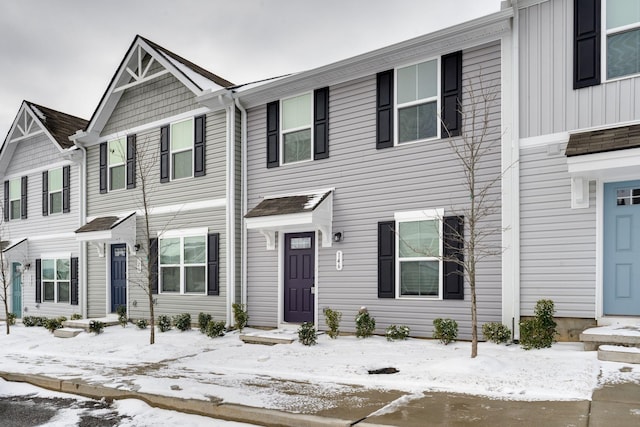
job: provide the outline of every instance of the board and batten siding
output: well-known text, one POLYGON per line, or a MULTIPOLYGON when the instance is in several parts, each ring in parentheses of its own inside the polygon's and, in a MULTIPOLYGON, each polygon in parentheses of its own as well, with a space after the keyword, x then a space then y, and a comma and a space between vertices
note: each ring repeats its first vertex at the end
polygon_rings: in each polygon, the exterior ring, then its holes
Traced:
POLYGON ((571 181, 567 170, 564 144, 560 146, 544 146, 520 150, 520 193, 521 305, 521 315, 532 316, 537 299, 553 299, 557 317, 595 318, 596 236, 596 218, 595 183, 591 182, 589 207, 584 209, 571 209, 571 181))
MULTIPOLYGON (((628 77, 607 82, 604 75, 600 85, 573 90, 573 0, 550 0, 519 10, 519 41, 520 99, 524 101, 520 103, 520 137, 525 138, 599 126, 608 125, 640 119, 640 76, 628 77)), ((601 39, 605 42, 604 34, 601 39)))
MULTIPOLYGON (((394 220, 394 212, 444 208, 446 216, 458 207, 465 206, 469 197, 462 189, 462 169, 446 139, 404 145, 380 150, 376 150, 376 75, 330 86, 329 135, 330 155, 328 159, 293 164, 267 169, 265 148, 266 126, 266 106, 250 109, 248 116, 248 208, 255 207, 265 196, 335 187, 333 199, 333 231, 343 231, 344 240, 330 248, 318 247, 316 294, 320 329, 326 329, 321 311, 327 307, 343 312, 341 330, 354 332, 354 319, 360 306, 366 306, 376 321, 377 333, 382 333, 389 324, 407 324, 415 336, 431 336, 435 317, 448 317, 458 320, 461 338, 470 338, 470 289, 465 283, 465 300, 381 299, 377 298, 377 221, 394 220), (342 272, 335 269, 336 250, 343 251, 344 263, 342 272)), ((278 249, 267 251, 265 238, 256 231, 248 230, 247 289, 250 324, 257 326, 276 326, 278 312, 278 249)), ((479 173, 481 181, 486 182, 500 174, 500 43, 496 42, 463 51, 463 87, 470 89, 472 80, 477 84, 479 74, 485 87, 497 95, 497 106, 490 110, 489 137, 496 141, 496 148, 481 166, 479 173)), ((491 256, 479 265, 477 280, 479 322, 501 321, 501 269, 499 256, 491 256)), ((483 224, 500 224, 499 202, 496 211, 483 224)), ((501 237, 498 233, 487 241, 488 245, 499 251, 501 237)), ((491 190, 491 197, 499 198, 499 186, 491 190)))

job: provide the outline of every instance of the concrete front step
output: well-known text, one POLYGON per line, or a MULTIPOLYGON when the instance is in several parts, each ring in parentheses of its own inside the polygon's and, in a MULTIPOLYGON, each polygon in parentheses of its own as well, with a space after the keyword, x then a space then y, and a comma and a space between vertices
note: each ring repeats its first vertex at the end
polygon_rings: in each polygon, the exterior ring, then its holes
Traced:
POLYGON ((601 345, 598 350, 598 359, 604 361, 608 361, 624 363, 640 364, 640 348, 635 347, 631 347, 607 345, 601 345))
POLYGON ((118 325, 119 323, 117 318, 111 317, 106 318, 86 319, 72 320, 68 320, 62 323, 65 328, 70 328, 81 329, 86 332, 90 332, 89 330, 90 322, 93 320, 100 321, 104 323, 105 327, 109 326, 118 325))
POLYGON ((601 346, 607 345, 629 347, 636 347, 640 348, 640 327, 627 325, 611 325, 587 329, 580 336, 580 341, 584 343, 584 347, 585 351, 595 351, 601 346))
POLYGON ((266 336, 244 334, 240 336, 240 340, 248 344, 276 345, 277 344, 289 344, 293 343, 294 339, 290 338, 282 338, 266 336))
POLYGON ((83 332, 83 329, 78 329, 65 327, 63 328, 57 329, 53 332, 55 337, 64 338, 72 338, 83 332))

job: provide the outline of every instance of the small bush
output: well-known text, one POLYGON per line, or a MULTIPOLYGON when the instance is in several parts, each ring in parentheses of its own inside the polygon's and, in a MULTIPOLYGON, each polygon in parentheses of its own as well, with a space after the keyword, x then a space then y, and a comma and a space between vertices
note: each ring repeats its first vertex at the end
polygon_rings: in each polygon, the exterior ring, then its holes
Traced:
POLYGON ((410 333, 410 327, 403 325, 399 326, 392 324, 385 330, 385 334, 388 341, 402 340, 406 340, 410 333))
POLYGON ((298 339, 303 345, 308 346, 315 345, 317 342, 317 333, 313 324, 309 322, 304 322, 298 330, 298 339))
POLYGON ((83 318, 81 314, 75 313, 71 315, 70 320, 81 320, 83 318))
POLYGON ((52 319, 47 319, 44 321, 44 325, 47 330, 52 333, 57 329, 63 328, 62 327, 62 321, 58 318, 50 318, 52 319))
POLYGON ((171 320, 169 316, 165 315, 159 315, 157 321, 158 327, 160 332, 166 332, 172 329, 171 320))
POLYGON ((13 313, 8 313, 7 322, 10 326, 11 326, 15 325, 16 321, 16 315, 13 313))
POLYGON ((482 332, 485 340, 498 344, 508 342, 511 338, 511 330, 500 322, 491 322, 483 324, 482 328, 482 332))
POLYGON ((361 307, 355 319, 356 327, 356 336, 360 338, 366 338, 371 336, 375 330, 376 323, 374 318, 369 314, 366 307, 361 307))
POLYGON ((249 318, 248 313, 244 304, 240 304, 234 303, 232 306, 233 310, 235 323, 237 328, 241 331, 246 327, 249 318))
POLYGON ((22 319, 24 326, 29 327, 39 326, 40 327, 44 326, 44 322, 46 321, 46 318, 35 316, 26 316, 22 319))
POLYGON ((198 316, 198 320, 199 328, 200 332, 204 334, 206 331, 208 323, 212 320, 212 316, 209 314, 205 314, 207 313, 200 312, 198 316))
POLYGON ((145 319, 140 319, 136 322, 136 326, 140 329, 146 329, 148 326, 148 321, 145 319))
POLYGON ((433 321, 434 331, 433 338, 438 339, 445 345, 456 340, 458 331, 458 326, 456 321, 451 319, 446 319, 438 318, 433 321))
POLYGON ((119 305, 116 310, 116 311, 118 315, 118 320, 119 324, 123 327, 126 327, 128 322, 127 313, 127 309, 125 305, 119 305))
POLYGON ((224 336, 225 324, 223 321, 218 321, 210 320, 207 324, 206 328, 205 333, 208 337, 213 338, 224 336))
POLYGON ((91 320, 89 324, 89 331, 95 333, 95 335, 101 334, 102 333, 105 326, 106 325, 102 322, 97 320, 91 320))
POLYGON ((61 324, 69 319, 66 318, 68 317, 63 316, 59 316, 57 319, 61 324))
POLYGON ((327 334, 330 338, 335 339, 339 336, 339 325, 342 317, 342 313, 338 311, 335 311, 329 308, 324 309, 325 321, 329 329, 327 332, 327 334))
POLYGON ((174 324, 177 329, 184 332, 191 329, 191 315, 188 313, 185 313, 174 316, 173 321, 174 324))
POLYGON ((556 328, 557 324, 553 319, 553 315, 555 311, 553 300, 548 300, 542 299, 537 302, 535 309, 535 317, 532 319, 525 319, 520 322, 520 343, 524 350, 546 348, 551 347, 555 341, 555 337, 558 333, 556 328))

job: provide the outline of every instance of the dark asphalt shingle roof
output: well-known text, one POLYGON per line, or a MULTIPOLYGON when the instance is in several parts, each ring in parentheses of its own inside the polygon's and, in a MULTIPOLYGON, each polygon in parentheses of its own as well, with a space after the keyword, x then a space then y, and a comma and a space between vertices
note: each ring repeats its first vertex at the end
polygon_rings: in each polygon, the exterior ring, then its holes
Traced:
POLYGON ((64 113, 27 101, 24 102, 40 116, 39 112, 45 117, 40 117, 40 120, 59 145, 64 149, 72 147, 74 144, 69 140, 69 136, 73 135, 76 131, 85 129, 89 121, 64 113))
POLYGON ((327 191, 320 194, 316 194, 296 195, 279 197, 267 198, 263 200, 255 207, 246 214, 244 218, 249 218, 278 215, 301 213, 313 211, 332 191, 327 191), (315 198, 315 203, 311 203, 315 198))
POLYGON ((106 217, 98 217, 76 230, 75 233, 91 232, 100 231, 104 231, 112 229, 114 225, 115 225, 119 222, 120 218, 116 216, 108 216, 106 217))
POLYGON ((568 157, 627 149, 636 148, 640 147, 640 125, 632 125, 606 129, 572 134, 569 139, 566 150, 566 156, 568 157))

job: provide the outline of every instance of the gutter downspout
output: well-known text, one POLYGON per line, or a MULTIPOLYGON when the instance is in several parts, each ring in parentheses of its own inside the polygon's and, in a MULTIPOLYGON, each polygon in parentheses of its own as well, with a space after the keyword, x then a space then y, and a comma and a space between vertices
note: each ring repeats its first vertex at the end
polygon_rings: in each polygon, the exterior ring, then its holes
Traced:
POLYGON ((519 93, 519 80, 520 75, 519 66, 519 11, 518 0, 512 0, 512 6, 514 10, 513 41, 513 99, 514 107, 512 146, 512 159, 514 163, 512 178, 512 187, 517 197, 514 206, 514 218, 516 219, 513 225, 513 236, 512 241, 515 255, 512 278, 516 292, 514 292, 513 299, 515 323, 514 328, 514 337, 519 340, 520 334, 519 326, 520 316, 520 292, 521 288, 520 279, 520 261, 521 257, 520 246, 520 183, 519 179, 520 173, 519 160, 520 162, 519 144, 520 140, 519 127, 520 100, 519 93))
MULTIPOLYGON (((79 199, 79 228, 86 224, 86 163, 87 155, 86 148, 78 143, 76 140, 74 143, 82 152, 82 160, 80 163, 80 172, 79 180, 80 184, 79 199)), ((82 307, 81 309, 83 318, 88 318, 88 278, 87 257, 86 242, 80 242, 80 265, 82 281, 82 307)))
POLYGON ((241 196, 242 202, 240 223, 242 223, 241 230, 241 302, 246 308, 247 300, 247 235, 244 217, 247 211, 248 200, 247 195, 247 113, 237 97, 233 96, 235 102, 235 106, 240 110, 241 114, 241 196))
POLYGON ((226 138, 227 144, 226 169, 227 174, 226 199, 226 225, 227 229, 226 260, 227 269, 226 276, 227 294, 226 301, 227 305, 226 310, 226 321, 227 325, 233 325, 232 305, 235 300, 235 213, 235 108, 232 101, 226 108, 227 128, 227 134, 226 138))

